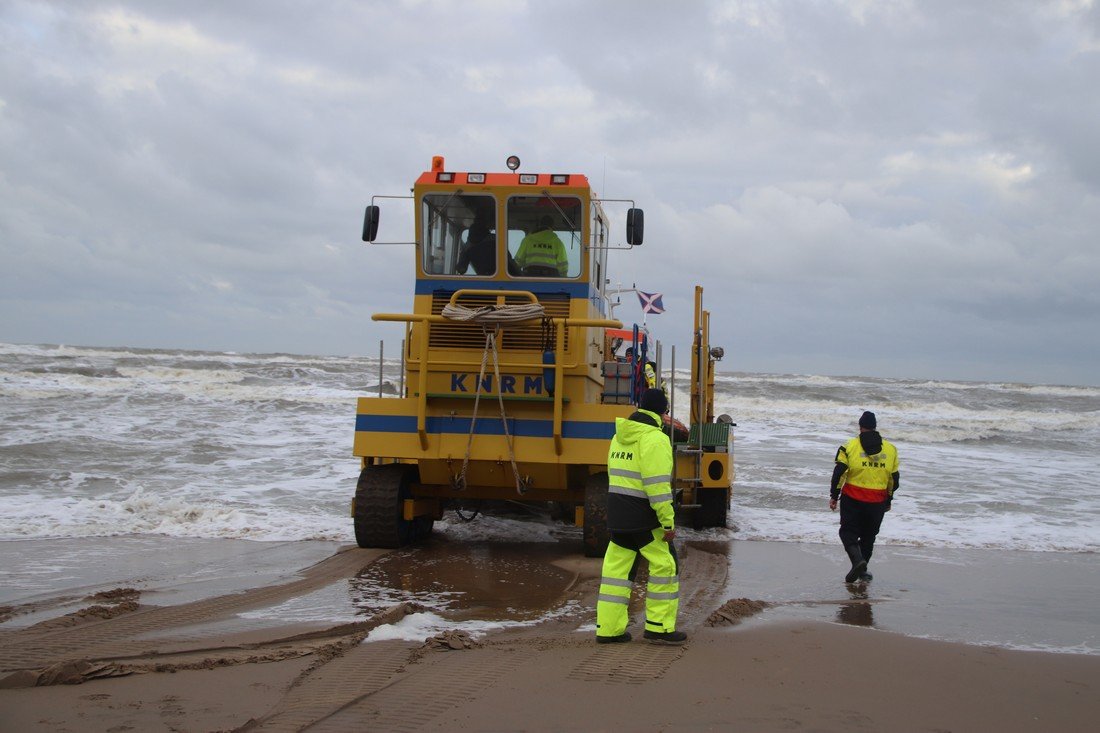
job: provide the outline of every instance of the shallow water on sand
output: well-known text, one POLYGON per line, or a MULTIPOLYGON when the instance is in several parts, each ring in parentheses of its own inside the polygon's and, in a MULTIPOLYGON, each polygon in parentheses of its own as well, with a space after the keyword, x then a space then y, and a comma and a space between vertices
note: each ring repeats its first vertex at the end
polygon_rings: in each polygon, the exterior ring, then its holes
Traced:
POLYGON ((847 584, 842 581, 849 564, 840 545, 735 541, 730 543, 712 543, 709 547, 726 552, 730 563, 729 594, 773 603, 756 620, 807 618, 868 627, 920 637, 1021 649, 1100 655, 1100 556, 1090 554, 1047 553, 893 547, 877 549, 869 568, 874 576, 870 583, 847 584))

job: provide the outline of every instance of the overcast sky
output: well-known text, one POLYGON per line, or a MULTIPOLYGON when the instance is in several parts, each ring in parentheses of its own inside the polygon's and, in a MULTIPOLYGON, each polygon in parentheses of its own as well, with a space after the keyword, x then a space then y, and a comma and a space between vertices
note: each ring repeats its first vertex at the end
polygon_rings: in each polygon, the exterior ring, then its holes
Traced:
MULTIPOLYGON (((395 354, 401 327, 370 322, 370 313, 411 310, 413 249, 361 243, 362 210, 373 194, 404 194, 437 153, 452 170, 501 170, 508 154, 520 155, 525 172, 585 172, 605 198, 633 198, 646 212, 646 242, 638 249, 611 253, 611 277, 665 295, 666 315, 649 317, 660 338, 686 346, 694 283, 704 284, 716 343, 726 347, 724 370, 1100 385, 1100 8, 1093 0, 608 2, 594 0, 365 2, 0 0, 0 341, 331 354, 375 354, 381 338, 395 354)), ((383 202, 383 228, 402 222, 408 202, 383 202)), ((616 314, 627 321, 641 317, 633 297, 616 314)))

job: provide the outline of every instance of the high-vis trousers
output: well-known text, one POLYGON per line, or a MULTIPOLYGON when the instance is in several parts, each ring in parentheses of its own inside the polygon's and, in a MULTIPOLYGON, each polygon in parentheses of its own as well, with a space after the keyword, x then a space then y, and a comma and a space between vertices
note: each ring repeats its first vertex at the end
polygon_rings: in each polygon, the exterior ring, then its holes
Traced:
POLYGON ((628 622, 628 606, 632 585, 632 571, 639 553, 649 562, 649 575, 645 602, 646 610, 645 630, 663 633, 675 631, 679 593, 678 564, 674 548, 663 539, 664 531, 659 527, 650 532, 632 533, 611 533, 611 540, 605 554, 597 603, 597 636, 618 636, 625 632, 628 622))

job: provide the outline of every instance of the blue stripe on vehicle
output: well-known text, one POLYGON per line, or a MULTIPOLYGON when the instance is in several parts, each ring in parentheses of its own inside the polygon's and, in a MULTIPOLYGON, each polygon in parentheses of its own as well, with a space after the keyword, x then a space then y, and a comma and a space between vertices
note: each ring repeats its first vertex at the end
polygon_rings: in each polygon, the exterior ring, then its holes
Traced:
POLYGON ((537 295, 567 295, 571 298, 588 298, 590 294, 590 284, 586 282, 565 281, 552 283, 528 281, 498 281, 435 279, 417 279, 415 293, 419 295, 431 295, 438 291, 455 291, 461 289, 504 290, 518 290, 529 291, 537 295))
MULTIPOLYGON (((356 419, 356 432, 416 433, 416 416, 365 415, 360 413, 356 419)), ((614 424, 606 422, 563 421, 562 431, 564 438, 610 440, 614 433, 614 424)), ((553 421, 509 418, 508 431, 512 436, 549 438, 553 436, 553 421)), ((426 431, 431 434, 454 434, 469 435, 471 419, 466 417, 426 417, 426 431)), ((500 418, 477 418, 474 433, 480 435, 505 435, 500 418)))

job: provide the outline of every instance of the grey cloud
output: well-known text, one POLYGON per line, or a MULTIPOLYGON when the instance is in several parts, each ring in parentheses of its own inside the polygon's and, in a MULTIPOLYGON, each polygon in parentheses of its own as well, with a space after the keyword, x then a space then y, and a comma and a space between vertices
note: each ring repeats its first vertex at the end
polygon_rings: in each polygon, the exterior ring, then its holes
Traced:
MULTIPOLYGON (((269 2, 7 3, 0 12, 0 230, 2 339, 337 353, 369 351, 380 337, 400 339, 399 330, 369 322, 370 312, 409 309, 412 249, 360 244, 361 211, 372 194, 403 194, 436 153, 456 169, 499 169, 506 154, 520 153, 526 168, 585 171, 604 196, 631 196, 647 209, 647 245, 612 255, 612 278, 666 293, 669 314, 654 322, 669 332, 690 313, 692 285, 705 283, 717 333, 737 355, 726 368, 1092 382, 1098 346, 1087 325, 1100 315, 1094 284, 1100 277, 1093 243, 1100 219, 1097 141, 1097 6, 1019 2, 957 3, 589 2, 522 3, 368 2, 307 5, 269 2), (891 339, 873 355, 842 327, 853 319, 889 324, 891 339)), ((409 204, 385 202, 385 236, 408 239, 409 204)))

